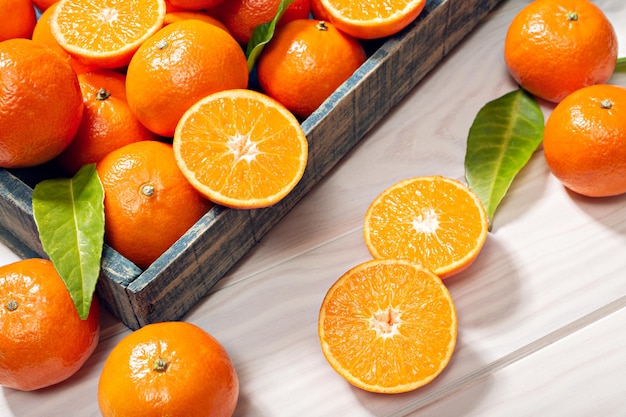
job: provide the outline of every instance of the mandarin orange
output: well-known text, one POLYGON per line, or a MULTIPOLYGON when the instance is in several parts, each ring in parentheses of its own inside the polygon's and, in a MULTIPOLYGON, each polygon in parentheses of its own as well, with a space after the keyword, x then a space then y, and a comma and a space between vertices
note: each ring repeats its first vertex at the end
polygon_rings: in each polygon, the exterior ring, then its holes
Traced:
POLYGON ((50 20, 50 24, 53 35, 62 48, 80 59, 83 63, 102 68, 120 68, 127 65, 135 52, 144 41, 162 27, 166 11, 166 6, 164 0, 127 0, 123 1, 111 0, 98 1, 82 0, 64 0, 59 2, 50 20))
POLYGON ((175 157, 181 170, 189 182, 203 195, 214 202, 228 207, 246 209, 266 207, 276 204, 288 195, 299 182, 305 171, 308 155, 308 143, 300 124, 293 114, 277 101, 259 92, 247 89, 237 89, 214 93, 200 100, 185 113, 177 126, 173 141, 175 157))
POLYGON ((50 161, 61 153, 71 142, 79 126, 83 111, 83 101, 77 76, 68 63, 58 54, 49 48, 28 39, 11 39, 0 43, 0 130, 3 134, 3 139, 0 145, 0 167, 11 168, 35 166, 50 161))
POLYGON ((196 325, 184 322, 163 322, 144 326, 123 338, 111 351, 104 364, 98 384, 98 404, 103 417, 135 417, 158 416, 203 417, 231 417, 236 407, 239 393, 239 382, 235 368, 225 348, 212 336, 196 325))
POLYGON ((159 137, 149 130, 138 121, 128 106, 126 98, 125 75, 111 70, 100 70, 77 75, 84 101, 84 110, 82 120, 75 136, 71 143, 59 156, 56 161, 69 173, 73 175, 84 165, 98 162, 110 152, 127 144, 143 140, 155 140, 159 137))
POLYGON ((277 30, 272 39, 266 46, 257 63, 257 72, 259 83, 264 92, 278 101, 299 117, 306 118, 314 111, 366 61, 367 57, 363 48, 357 40, 338 30, 333 24, 310 19, 300 19, 289 22, 277 30))
POLYGON ((74 375, 84 364, 96 348, 99 338, 99 306, 96 298, 93 299, 87 319, 81 320, 68 290, 52 263, 48 260, 40 259, 29 259, 19 261, 0 267, 0 295, 2 299, 0 313, 0 385, 26 391, 35 390, 59 383, 74 375))
POLYGON ((188 183, 176 164, 171 145, 157 141, 140 141, 126 145, 111 152, 99 161, 96 167, 105 192, 104 208, 105 216, 105 240, 114 249, 142 269, 147 268, 173 244, 211 208, 212 204, 204 198, 188 183))
POLYGON ((16 38, 31 38, 36 22, 36 13, 31 0, 0 0, 0 41, 16 38))
POLYGON ((350 35, 360 39, 373 39, 386 37, 396 34, 413 22, 421 14, 427 0, 402 0, 391 2, 384 0, 356 1, 350 0, 321 0, 321 5, 329 19, 337 28, 350 35))
POLYGON ((245 54, 233 37, 225 31, 211 24, 193 19, 188 19, 169 24, 148 39, 139 49, 131 61, 127 71, 127 97, 129 106, 138 119, 150 130, 160 135, 172 137, 177 124, 183 113, 201 98, 218 91, 230 89, 246 88, 248 84, 248 72, 245 54))
POLYGON ((535 0, 521 9, 511 22, 507 31, 504 47, 504 56, 507 67, 511 75, 519 85, 537 97, 553 102, 558 102, 574 91, 583 87, 608 81, 615 69, 618 47, 616 34, 611 23, 599 7, 588 0, 535 0))
POLYGON ((599 84, 580 89, 569 95, 556 106, 549 116, 545 126, 543 144, 545 158, 552 174, 569 189, 584 196, 597 197, 611 196, 626 193, 626 88, 620 86, 599 84))
POLYGON ((323 299, 318 318, 318 333, 324 356, 335 371, 355 386, 368 391, 380 393, 399 393, 414 390, 432 381, 447 367, 455 349, 457 334, 457 319, 456 310, 450 294, 440 278, 424 267, 403 260, 387 259, 367 261, 349 270, 332 285, 323 299))
POLYGON ((456 274, 469 267, 479 254, 486 240, 488 232, 488 222, 486 212, 478 196, 465 185, 456 180, 440 176, 422 176, 403 180, 387 188, 369 205, 364 222, 364 237, 366 245, 374 258, 383 258, 406 259, 424 266, 443 278, 456 274))
MULTIPOLYGON (((247 45, 254 30, 257 26, 271 21, 275 16, 278 10, 280 4, 280 0, 228 0, 215 7, 208 10, 212 14, 225 24, 229 31, 240 44, 247 45)), ((288 6, 278 24, 280 25, 284 24, 292 20, 308 18, 310 13, 310 0, 296 0, 288 6)))

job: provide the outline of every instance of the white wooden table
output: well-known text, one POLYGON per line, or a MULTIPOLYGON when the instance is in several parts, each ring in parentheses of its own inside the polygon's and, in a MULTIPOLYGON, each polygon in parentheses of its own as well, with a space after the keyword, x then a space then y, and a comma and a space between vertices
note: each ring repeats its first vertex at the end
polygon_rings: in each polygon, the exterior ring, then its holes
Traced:
MULTIPOLYGON (((508 22, 528 0, 506 0, 342 160, 340 164, 281 221, 184 319, 199 325, 219 339, 230 353, 240 377, 241 391, 236 417, 353 416, 429 416, 444 417, 475 416, 626 416, 626 261, 626 196, 592 200, 568 193, 549 173, 540 149, 517 178, 498 211, 484 250, 471 268, 447 281, 459 313, 459 337, 456 351, 447 369, 431 384, 411 393, 396 395, 371 394, 352 387, 330 368, 321 352, 316 330, 319 305, 328 288, 347 269, 370 258, 362 239, 362 218, 370 202, 385 188, 398 180, 416 175, 439 174, 463 180, 463 162, 468 129, 481 106, 516 87, 504 68, 502 49, 508 22)), ((27 393, 0 388, 0 417, 100 416, 96 401, 97 383, 103 362, 115 344, 131 331, 104 311, 100 343, 94 355, 75 376, 53 388, 27 393)), ((615 26, 620 42, 620 56, 626 56, 626 3, 622 0, 596 0, 615 26)), ((0 265, 18 258, 0 245, 0 265)), ((618 74, 611 82, 626 86, 626 74, 618 74)), ((552 107, 543 103, 546 117, 552 107)))

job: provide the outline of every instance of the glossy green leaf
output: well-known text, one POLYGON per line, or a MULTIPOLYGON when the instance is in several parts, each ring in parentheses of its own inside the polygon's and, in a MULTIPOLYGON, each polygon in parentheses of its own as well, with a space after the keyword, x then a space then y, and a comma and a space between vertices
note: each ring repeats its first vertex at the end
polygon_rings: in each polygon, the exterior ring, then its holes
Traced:
POLYGON ((104 237, 104 190, 93 163, 81 168, 73 178, 68 178, 44 180, 36 185, 33 192, 33 212, 43 249, 53 263, 66 285, 82 320, 87 318, 100 271, 104 237))
POLYGON ((246 54, 248 67, 248 71, 251 72, 257 60, 266 44, 271 40, 274 34, 277 23, 283 15, 285 11, 294 0, 281 0, 276 14, 271 21, 257 26, 254 30, 250 40, 247 45, 246 54))
POLYGON ((615 72, 626 72, 626 57, 621 57, 623 58, 618 58, 615 70, 615 72))
POLYGON ((465 175, 468 186, 478 195, 485 207, 489 219, 490 227, 497 208, 517 174, 527 163, 542 141, 544 126, 544 116, 537 102, 527 93, 520 89, 506 94, 501 97, 486 104, 478 113, 469 131, 465 160, 465 175))

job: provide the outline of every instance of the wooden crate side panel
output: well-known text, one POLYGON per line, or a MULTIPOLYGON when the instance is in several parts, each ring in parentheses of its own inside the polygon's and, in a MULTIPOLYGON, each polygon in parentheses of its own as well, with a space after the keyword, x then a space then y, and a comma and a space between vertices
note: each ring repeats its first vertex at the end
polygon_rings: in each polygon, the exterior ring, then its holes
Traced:
POLYGON ((96 293, 100 300, 102 305, 111 312, 130 328, 138 328, 139 324, 134 309, 127 291, 127 286, 140 275, 143 271, 116 251, 109 246, 105 245, 103 250, 101 274, 96 287, 96 293))
POLYGON ((127 289, 139 326, 155 322, 180 319, 200 298, 204 297, 220 278, 257 243, 252 231, 247 210, 235 210, 216 206, 195 225, 161 257, 156 261, 129 285, 127 289))
POLYGON ((8 171, 4 169, 0 169, 0 207, 0 225, 7 233, 7 240, 16 239, 23 243, 15 247, 21 252, 17 255, 24 255, 42 257, 46 257, 42 247, 34 220, 32 209, 32 194, 33 190, 27 185, 8 171))
MULTIPOLYGON (((7 170, 0 169, 0 231, 0 235, 7 246, 23 259, 36 257, 47 258, 40 242, 32 210, 32 199, 33 189, 7 170)), ((105 245, 103 249, 101 274, 99 278, 97 292, 105 307, 118 317, 123 317, 125 322, 134 320, 134 313, 125 289, 126 285, 142 271, 109 247, 105 245)))

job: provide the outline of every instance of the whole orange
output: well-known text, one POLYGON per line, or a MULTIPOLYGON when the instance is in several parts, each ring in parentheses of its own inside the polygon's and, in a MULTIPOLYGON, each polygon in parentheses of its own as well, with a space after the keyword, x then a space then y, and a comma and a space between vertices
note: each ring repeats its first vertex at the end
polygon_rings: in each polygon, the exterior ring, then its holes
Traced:
POLYGON ((160 135, 171 137, 180 118, 187 109, 202 97, 221 90, 240 88, 246 88, 248 83, 248 72, 245 54, 239 45, 230 34, 212 24, 193 19, 188 19, 169 24, 161 29, 144 43, 133 57, 127 71, 127 98, 129 106, 138 119, 150 130, 160 135))
POLYGON ((15 38, 30 38, 33 32, 36 22, 36 15, 31 0, 0 0, 0 41, 15 38))
MULTIPOLYGON (((249 41, 254 30, 258 25, 269 22, 274 18, 278 10, 280 4, 280 0, 226 0, 216 7, 210 9, 210 13, 214 15, 225 24, 229 31, 239 43, 246 45, 249 41)), ((279 22, 279 25, 298 19, 307 19, 310 13, 310 0, 296 0, 288 6, 279 22)))
POLYGON ((83 110, 83 101, 77 77, 69 64, 58 54, 49 48, 27 39, 12 39, 0 43, 0 122, 0 127, 3 137, 0 147, 0 167, 10 168, 34 166, 49 161, 59 154, 69 145, 79 126, 83 110))
POLYGON ((79 82, 84 101, 84 110, 82 119, 76 135, 70 144, 57 159, 61 166, 70 174, 74 174, 84 165, 97 162, 112 151, 127 144, 143 140, 155 140, 159 137, 141 124, 129 108, 126 98, 125 75, 111 70, 99 70, 78 75, 79 82))
POLYGON ((525 89, 537 97, 553 102, 558 102, 574 91, 583 87, 606 82, 611 76, 615 68, 618 49, 617 37, 612 25, 600 8, 588 0, 536 0, 531 2, 518 13, 511 22, 506 35, 504 49, 505 62, 512 77, 525 89))
POLYGON ((618 195, 626 192, 626 88, 613 85, 595 85, 580 89, 569 95, 556 106, 548 118, 545 127, 543 145, 546 161, 551 171, 565 186, 575 192, 586 196, 595 197, 618 195))
POLYGON ((113 349, 104 363, 98 386, 98 403, 103 417, 183 416, 188 417, 231 417, 238 401, 239 385, 237 374, 226 350, 215 338, 196 325, 184 322, 163 322, 144 326, 123 338, 113 349))
POLYGON ((267 44, 257 63, 257 73, 260 86, 269 95, 281 103, 296 115, 302 117, 307 117, 362 65, 367 58, 365 51, 358 41, 340 31, 330 23, 309 19, 300 19, 289 22, 277 30, 271 42, 267 44))
POLYGON ((19 261, 0 267, 0 294, 2 301, 0 314, 0 385, 11 388, 28 391, 43 388, 65 380, 77 372, 92 354, 98 344, 99 336, 99 306, 96 298, 93 299, 87 319, 81 320, 67 288, 51 262, 43 259, 29 259, 19 261))
POLYGON ((177 165, 171 144, 155 141, 141 141, 126 145, 111 152, 97 163, 96 167, 105 192, 104 208, 105 214, 105 240, 113 248, 141 268, 146 268, 161 255, 210 209, 212 204, 198 193, 185 178, 177 165))

